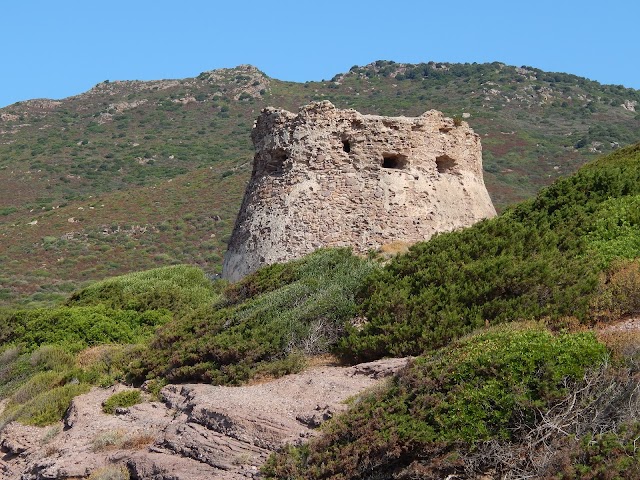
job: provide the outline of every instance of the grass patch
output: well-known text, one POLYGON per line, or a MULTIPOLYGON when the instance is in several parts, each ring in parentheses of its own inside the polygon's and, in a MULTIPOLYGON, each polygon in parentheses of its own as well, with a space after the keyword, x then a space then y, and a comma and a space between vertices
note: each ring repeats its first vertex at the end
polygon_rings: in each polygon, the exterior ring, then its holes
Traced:
POLYGON ((128 407, 135 405, 142 402, 141 394, 139 390, 124 390, 113 395, 103 402, 102 407, 103 412, 109 414, 114 414, 117 408, 128 407))
POLYGON ((23 405, 15 405, 6 409, 2 416, 2 424, 9 420, 16 420, 25 424, 37 426, 44 426, 52 424, 58 421, 62 418, 69 407, 74 397, 89 391, 91 385, 71 382, 42 392, 32 398, 23 405))
POLYGON ((106 466, 98 469, 94 471, 89 475, 88 480, 130 480, 130 475, 128 469, 124 466, 106 466))
POLYGON ((115 430, 109 430, 100 432, 93 438, 92 445, 93 452, 99 452, 117 449, 131 449, 133 450, 142 448, 154 442, 154 436, 149 432, 144 432, 128 433, 120 429, 115 430))

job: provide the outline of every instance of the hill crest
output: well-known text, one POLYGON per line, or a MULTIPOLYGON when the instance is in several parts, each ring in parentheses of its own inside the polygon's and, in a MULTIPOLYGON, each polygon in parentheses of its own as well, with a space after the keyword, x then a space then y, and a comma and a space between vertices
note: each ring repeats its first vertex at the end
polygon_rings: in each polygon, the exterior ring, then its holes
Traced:
POLYGON ((251 66, 214 70, 189 79, 148 82, 104 82, 87 93, 61 100, 31 100, 0 109, 0 238, 4 244, 0 256, 0 301, 13 302, 25 294, 46 301, 65 292, 51 286, 50 279, 75 283, 171 263, 194 263, 218 273, 250 171, 252 124, 262 109, 269 104, 292 111, 309 102, 328 100, 341 109, 353 108, 365 114, 392 116, 417 116, 430 109, 442 110, 447 117, 462 118, 482 137, 484 180, 496 209, 533 196, 540 188, 569 173, 597 155, 640 140, 640 114, 620 105, 640 100, 638 91, 618 86, 609 86, 567 74, 556 74, 495 64, 397 64, 382 61, 353 69, 336 81, 296 83, 270 78, 251 66), (146 232, 132 236, 121 234, 136 225, 148 226, 146 232), (103 235, 105 229, 122 233, 103 235), (75 240, 67 240, 73 231, 75 240))

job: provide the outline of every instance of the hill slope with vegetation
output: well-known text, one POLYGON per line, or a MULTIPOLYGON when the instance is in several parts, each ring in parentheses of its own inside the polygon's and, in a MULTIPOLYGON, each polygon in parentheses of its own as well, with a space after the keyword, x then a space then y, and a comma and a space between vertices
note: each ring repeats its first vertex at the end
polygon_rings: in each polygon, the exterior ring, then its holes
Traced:
POLYGON ((15 420, 42 426, 59 420, 73 397, 96 385, 106 386, 120 380, 145 385, 154 394, 167 382, 200 381, 228 386, 302 370, 312 356, 330 353, 344 363, 390 356, 415 355, 415 360, 391 382, 353 401, 349 411, 326 424, 320 436, 305 446, 290 447, 270 460, 264 471, 270 478, 330 479, 476 477, 482 474, 545 478, 601 479, 605 471, 630 480, 637 477, 640 400, 639 334, 594 334, 586 329, 640 313, 640 143, 602 157, 540 192, 536 197, 465 230, 442 234, 385 263, 353 256, 347 249, 320 250, 298 261, 266 267, 235 284, 209 280, 201 269, 191 266, 173 266, 107 279, 82 288, 54 308, 5 310, 0 321, 0 395, 6 402, 0 426, 15 420))
POLYGON ((633 288, 639 273, 637 258, 640 253, 640 220, 638 206, 640 198, 640 145, 619 150, 584 167, 571 177, 559 180, 536 197, 507 210, 500 216, 459 232, 438 235, 429 242, 416 244, 407 254, 398 257, 368 279, 359 297, 363 305, 362 314, 370 320, 362 329, 352 331, 343 343, 343 350, 358 359, 378 358, 382 356, 416 354, 427 348, 436 348, 476 328, 521 318, 546 318, 555 323, 570 322, 590 323, 639 312, 633 288))
POLYGON ((639 476, 640 455, 636 446, 640 429, 640 367, 638 360, 640 333, 601 329, 598 338, 593 332, 567 333, 640 313, 640 226, 637 205, 640 195, 640 145, 618 151, 582 168, 578 173, 542 191, 537 197, 467 230, 445 234, 413 248, 367 278, 358 297, 365 302, 360 312, 368 322, 349 328, 337 351, 350 358, 376 358, 388 355, 418 355, 414 362, 386 385, 354 401, 349 412, 325 424, 321 436, 300 447, 291 447, 273 457, 263 469, 268 478, 287 479, 460 478, 633 479, 639 476))
POLYGON ((103 82, 84 94, 58 101, 31 100, 0 109, 0 301, 11 305, 19 301, 52 304, 86 281, 158 266, 185 263, 199 264, 211 274, 218 271, 250 171, 253 153, 248 136, 254 120, 264 106, 271 105, 293 110, 310 101, 328 99, 338 107, 385 115, 418 115, 431 108, 465 119, 482 136, 486 184, 498 209, 533 195, 542 187, 601 153, 640 140, 640 118, 634 108, 640 101, 640 92, 620 86, 603 85, 577 76, 497 63, 479 64, 430 63, 414 65, 380 61, 319 82, 294 83, 272 79, 250 66, 204 72, 195 78, 176 80, 103 82))

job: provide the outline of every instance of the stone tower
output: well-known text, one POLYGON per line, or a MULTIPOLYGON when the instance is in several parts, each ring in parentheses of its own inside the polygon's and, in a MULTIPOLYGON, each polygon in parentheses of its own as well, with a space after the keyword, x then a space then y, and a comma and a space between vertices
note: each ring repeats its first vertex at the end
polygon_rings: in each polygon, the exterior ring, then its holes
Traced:
POLYGON ((298 258, 320 247, 352 246, 356 253, 364 253, 395 241, 414 242, 428 239, 435 233, 467 226, 496 214, 483 181, 480 139, 465 122, 458 123, 433 109, 416 118, 364 115, 354 110, 339 110, 326 100, 305 106, 296 114, 281 109, 267 108, 262 111, 252 131, 252 138, 256 151, 253 170, 224 260, 223 277, 235 281, 265 265, 298 258))

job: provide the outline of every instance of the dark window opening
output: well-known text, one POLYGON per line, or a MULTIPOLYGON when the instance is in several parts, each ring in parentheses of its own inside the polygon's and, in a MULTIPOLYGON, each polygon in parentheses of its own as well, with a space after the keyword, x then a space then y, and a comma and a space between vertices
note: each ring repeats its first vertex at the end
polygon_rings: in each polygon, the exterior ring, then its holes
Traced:
POLYGON ((344 140, 342 141, 343 147, 343 151, 347 153, 350 153, 351 150, 350 143, 348 140, 344 140))
POLYGON ((437 169, 439 173, 456 173, 454 169, 456 165, 456 161, 447 155, 443 155, 436 158, 436 163, 437 169))
POLYGON ((407 162, 406 161, 406 157, 399 155, 385 155, 383 158, 382 167, 390 169, 401 169, 405 167, 407 162))
POLYGON ((267 162, 265 166, 266 173, 278 175, 283 173, 284 163, 288 160, 288 156, 286 152, 282 150, 278 150, 271 153, 271 158, 267 162))

